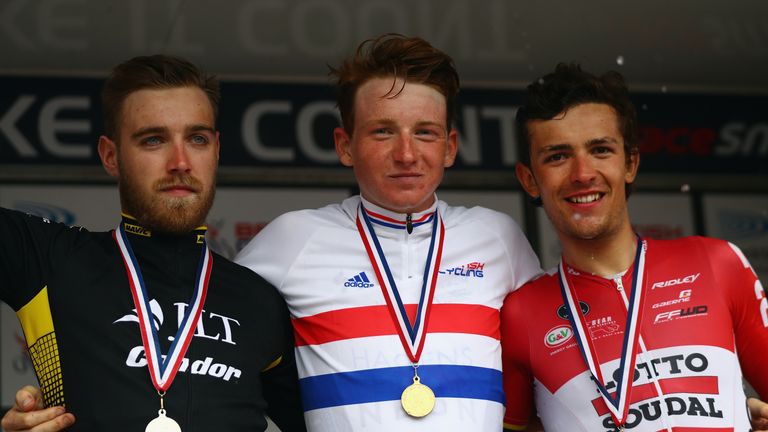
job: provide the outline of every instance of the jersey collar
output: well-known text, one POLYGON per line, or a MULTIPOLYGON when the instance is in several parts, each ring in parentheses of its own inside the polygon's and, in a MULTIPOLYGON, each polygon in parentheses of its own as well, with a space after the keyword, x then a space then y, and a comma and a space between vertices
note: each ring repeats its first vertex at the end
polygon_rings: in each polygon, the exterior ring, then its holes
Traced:
POLYGON ((189 243, 202 245, 207 230, 207 226, 201 226, 186 234, 177 235, 158 233, 146 227, 142 224, 134 217, 126 213, 121 213, 122 218, 121 223, 125 228, 125 230, 132 242, 142 241, 138 239, 158 239, 155 241, 170 241, 185 244, 189 243))
MULTIPOLYGON (((406 232, 407 218, 408 214, 394 212, 383 208, 372 203, 361 196, 362 203, 367 215, 371 221, 377 234, 395 233, 403 236, 406 232)), ((438 201, 436 196, 433 205, 424 211, 411 214, 411 219, 413 226, 413 230, 411 236, 415 235, 420 236, 427 235, 431 235, 431 229, 436 213, 438 201)))

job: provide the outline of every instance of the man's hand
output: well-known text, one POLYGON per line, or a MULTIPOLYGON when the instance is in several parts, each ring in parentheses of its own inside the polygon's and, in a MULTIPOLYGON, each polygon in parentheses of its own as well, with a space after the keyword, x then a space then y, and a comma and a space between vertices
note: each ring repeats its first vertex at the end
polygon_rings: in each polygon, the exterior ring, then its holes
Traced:
POLYGON ((16 393, 15 403, 13 407, 3 416, 1 424, 3 429, 7 432, 52 432, 61 431, 75 423, 74 415, 65 411, 64 407, 59 406, 43 409, 43 398, 40 390, 31 386, 25 386, 16 393))
POLYGON ((755 432, 768 432, 768 403, 767 403, 755 398, 748 398, 748 404, 752 419, 752 427, 755 432))

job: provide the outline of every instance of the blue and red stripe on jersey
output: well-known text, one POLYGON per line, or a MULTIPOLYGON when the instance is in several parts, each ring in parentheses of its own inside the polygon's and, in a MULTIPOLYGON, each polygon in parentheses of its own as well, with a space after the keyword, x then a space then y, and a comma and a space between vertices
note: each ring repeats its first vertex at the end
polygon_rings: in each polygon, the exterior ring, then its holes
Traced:
MULTIPOLYGON (((372 223, 383 226, 396 229, 406 229, 406 221, 392 218, 370 210, 364 206, 364 210, 372 223)), ((411 221, 414 228, 418 227, 425 224, 431 223, 436 212, 430 212, 424 214, 418 218, 411 221)))

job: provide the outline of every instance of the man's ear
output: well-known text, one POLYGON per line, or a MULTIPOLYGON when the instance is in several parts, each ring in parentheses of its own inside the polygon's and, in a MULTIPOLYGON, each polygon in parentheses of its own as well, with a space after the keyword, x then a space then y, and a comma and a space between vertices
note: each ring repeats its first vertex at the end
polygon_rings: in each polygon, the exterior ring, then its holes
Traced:
POLYGON ((454 164, 458 149, 458 134, 456 129, 451 129, 447 137, 446 150, 444 165, 445 168, 451 167, 454 164))
POLYGON ((632 184, 634 181, 638 172, 640 161, 640 155, 638 151, 633 151, 635 152, 630 153, 629 160, 627 166, 627 171, 625 175, 625 183, 632 184))
POLYGON ((521 162, 517 162, 515 169, 517 178, 523 188, 527 194, 533 198, 537 198, 540 197, 540 191, 537 184, 534 176, 530 168, 521 162))
POLYGON ((350 147, 351 147, 351 138, 347 132, 343 127, 336 127, 333 132, 334 136, 335 150, 342 165, 351 167, 353 166, 353 159, 350 147))
POLYGON ((99 138, 98 147, 98 152, 104 168, 109 175, 113 177, 119 177, 119 168, 117 151, 117 147, 116 143, 106 136, 102 134, 99 138))

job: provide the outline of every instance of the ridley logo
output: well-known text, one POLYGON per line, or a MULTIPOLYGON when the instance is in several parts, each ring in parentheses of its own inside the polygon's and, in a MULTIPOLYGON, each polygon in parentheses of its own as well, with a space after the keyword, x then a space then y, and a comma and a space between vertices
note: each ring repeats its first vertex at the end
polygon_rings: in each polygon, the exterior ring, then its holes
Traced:
POLYGON ((652 289, 661 288, 671 286, 684 284, 688 284, 692 283, 696 281, 700 275, 700 273, 693 275, 689 275, 682 278, 678 278, 665 281, 661 282, 657 282, 652 285, 652 289))
POLYGON ((573 332, 570 326, 559 326, 552 329, 545 335, 545 339, 544 341, 546 346, 552 348, 561 345, 569 340, 573 337, 573 332))

